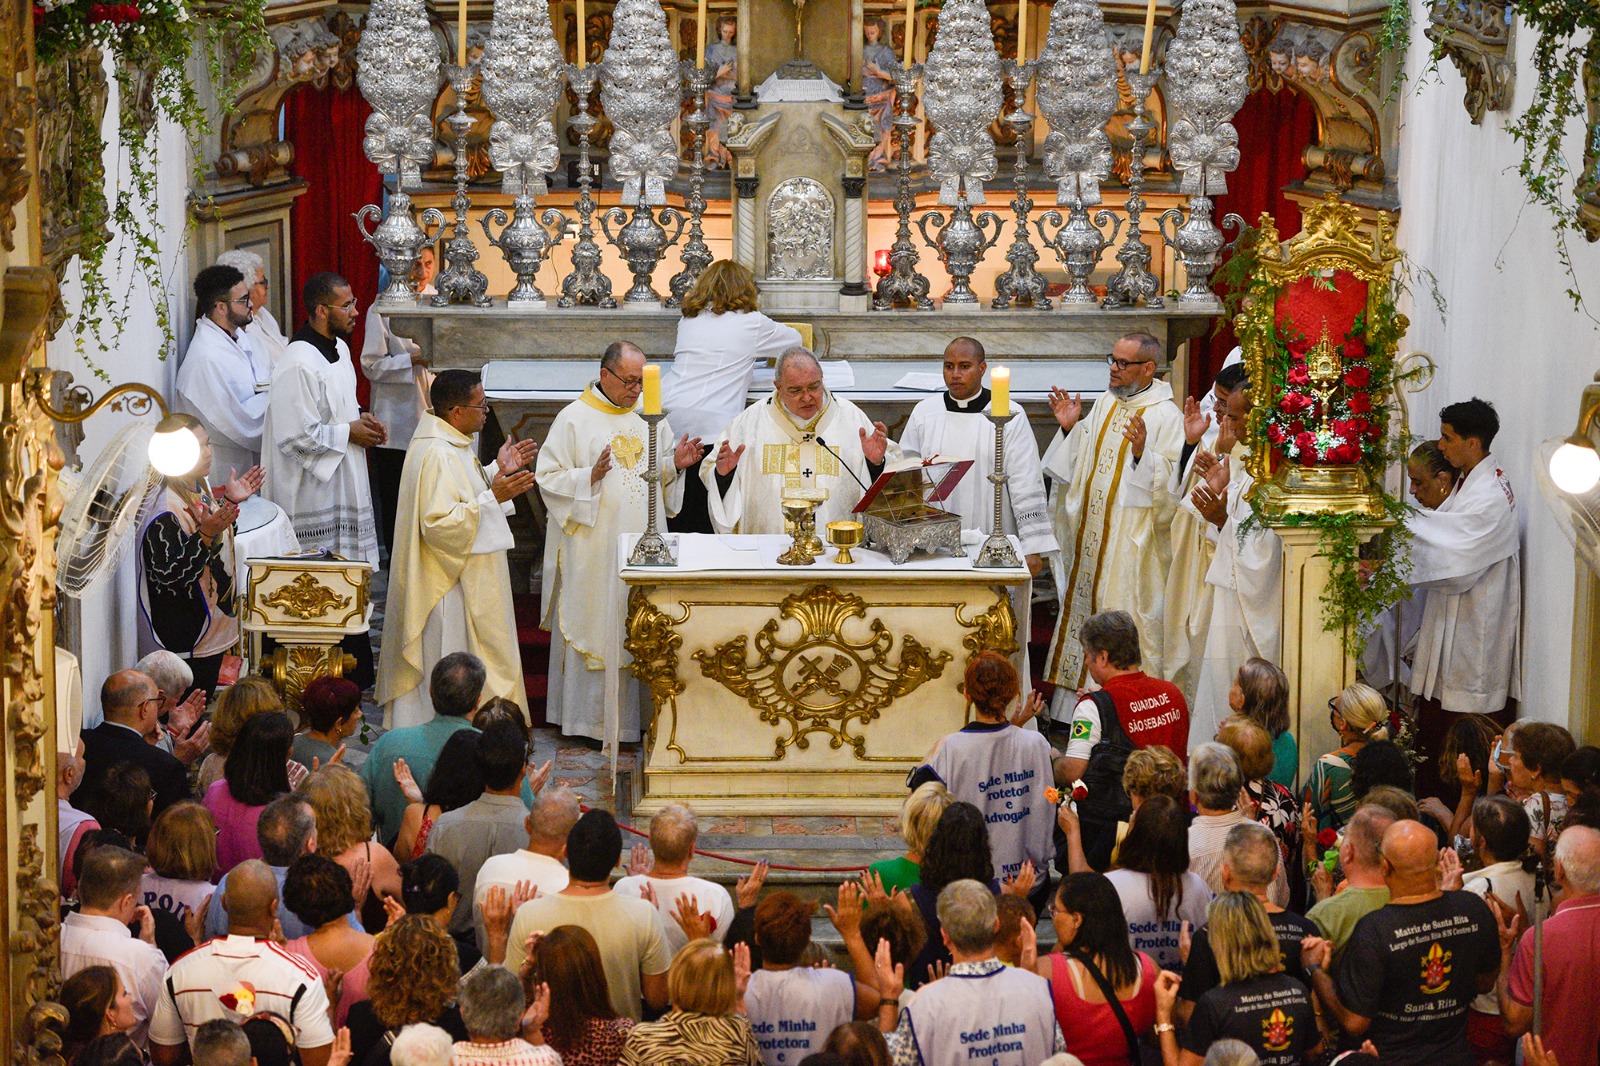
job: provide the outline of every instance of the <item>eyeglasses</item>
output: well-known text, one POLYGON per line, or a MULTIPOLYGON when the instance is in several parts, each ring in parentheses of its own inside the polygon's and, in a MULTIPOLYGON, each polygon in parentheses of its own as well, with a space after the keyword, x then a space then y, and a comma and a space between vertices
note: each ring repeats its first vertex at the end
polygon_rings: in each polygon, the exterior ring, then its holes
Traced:
POLYGON ((248 305, 251 303, 250 297, 247 295, 236 299, 231 299, 226 302, 231 306, 248 305))
POLYGON ((610 374, 620 382, 624 387, 629 389, 642 388, 643 381, 642 377, 636 378, 627 378, 617 374, 608 368, 602 368, 602 372, 610 374))
POLYGON ((1108 354, 1106 358, 1107 364, 1120 371, 1126 371, 1132 367, 1149 363, 1154 363, 1155 360, 1142 359, 1129 361, 1117 358, 1113 355, 1108 354))
POLYGON ((164 702, 165 697, 158 693, 158 694, 140 701, 138 707, 142 708, 153 703, 159 706, 164 702))
POLYGON ((452 406, 456 408, 478 410, 483 412, 487 412, 491 410, 490 406, 486 404, 457 404, 452 406))
POLYGON ((336 309, 344 311, 354 311, 359 302, 354 298, 346 302, 341 304, 327 304, 321 305, 332 309, 336 309))

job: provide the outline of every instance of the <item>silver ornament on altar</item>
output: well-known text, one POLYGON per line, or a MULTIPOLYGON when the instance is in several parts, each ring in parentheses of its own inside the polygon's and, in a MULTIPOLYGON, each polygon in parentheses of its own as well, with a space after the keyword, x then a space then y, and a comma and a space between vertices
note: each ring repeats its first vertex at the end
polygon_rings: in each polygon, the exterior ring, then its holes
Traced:
POLYGON ((1154 66, 1144 75, 1130 68, 1125 74, 1134 99, 1134 117, 1127 127, 1132 139, 1126 208, 1127 229, 1124 241, 1116 256, 1122 268, 1108 280, 1102 306, 1108 308, 1136 305, 1142 300, 1148 308, 1156 309, 1164 306, 1159 279, 1149 270, 1153 252, 1143 239, 1141 216, 1145 205, 1142 195, 1144 185, 1145 151, 1149 136, 1154 128, 1148 107, 1148 99, 1161 75, 1160 68, 1154 66))
MULTIPOLYGON (((1185 268, 1187 281, 1185 289, 1176 297, 1179 303, 1220 305, 1221 301, 1210 287, 1210 278, 1218 266, 1225 246, 1224 234, 1213 221, 1213 202, 1208 196, 1196 195, 1189 200, 1189 217, 1185 222, 1182 210, 1176 207, 1163 211, 1156 219, 1164 243, 1175 251, 1185 268)), ((1221 226, 1234 228, 1236 236, 1245 226, 1242 216, 1230 213, 1223 218, 1221 226)))
POLYGON ((657 206, 665 203, 665 183, 676 175, 678 159, 671 126, 678 113, 680 80, 678 63, 668 32, 666 16, 658 0, 619 0, 614 10, 611 43, 604 58, 600 102, 614 127, 609 149, 610 171, 623 182, 622 204, 657 206))
POLYGON ((474 121, 466 111, 466 99, 477 72, 476 64, 461 66, 448 64, 446 74, 456 99, 456 109, 447 120, 454 134, 454 194, 452 200, 454 219, 451 240, 442 246, 442 268, 435 279, 435 294, 429 302, 436 307, 469 303, 480 308, 492 303, 487 293, 488 279, 474 264, 480 256, 471 237, 468 215, 471 204, 468 192, 467 134, 474 121))
POLYGON ((502 191, 509 195, 546 193, 545 175, 559 163, 560 154, 551 115, 562 86, 564 62, 553 34, 547 0, 498 0, 481 63, 483 101, 496 117, 489 131, 488 147, 490 163, 502 173, 502 191))
POLYGON ((382 173, 395 173, 400 190, 416 189, 420 184, 420 168, 432 162, 434 139, 429 113, 438 88, 440 61, 439 46, 430 29, 424 0, 373 0, 356 51, 357 85, 372 109, 364 128, 363 152, 382 173))
POLYGON ((415 305, 417 293, 413 276, 423 248, 435 245, 442 233, 445 218, 436 208, 427 208, 421 214, 421 227, 413 215, 411 200, 406 193, 396 190, 390 194, 385 210, 373 204, 365 205, 353 215, 363 239, 372 245, 389 276, 389 284, 377 298, 374 304, 386 307, 415 305), (367 220, 381 216, 383 220, 373 229, 368 231, 367 220), (431 238, 422 227, 437 225, 438 229, 431 238))
POLYGON ((669 280, 670 295, 664 304, 670 308, 681 307, 683 299, 715 257, 703 239, 702 220, 706 205, 703 193, 705 144, 711 121, 706 98, 707 91, 714 82, 716 71, 711 65, 698 67, 684 63, 692 110, 683 120, 684 126, 691 131, 693 146, 690 192, 686 205, 689 211, 688 236, 681 253, 683 268, 669 280))
POLYGON ((903 302, 915 310, 933 310, 933 304, 928 295, 931 283, 916 269, 920 256, 912 238, 910 216, 916 205, 911 185, 911 150, 912 132, 919 123, 914 116, 914 96, 922 65, 909 63, 895 70, 897 113, 893 120, 899 163, 894 204, 897 217, 896 237, 889 251, 890 272, 882 276, 875 288, 872 309, 876 311, 891 310, 903 302))
POLYGON ((1043 163, 1045 173, 1057 182, 1057 205, 1094 205, 1101 203, 1099 183, 1111 172, 1112 148, 1105 129, 1117 105, 1115 58, 1098 3, 1093 0, 1058 0, 1052 11, 1044 47, 1036 64, 1036 104, 1052 130, 1044 142, 1043 163))
POLYGON ((621 251, 633 277, 633 285, 624 298, 625 304, 660 304, 661 296, 652 286, 653 271, 667 251, 681 236, 687 219, 677 208, 665 207, 659 211, 660 220, 676 224, 670 235, 648 206, 641 202, 635 202, 632 217, 621 207, 612 207, 600 216, 601 227, 609 241, 621 251))
POLYGON ((552 206, 539 215, 534 195, 525 187, 513 202, 513 212, 509 220, 504 210, 497 207, 487 212, 481 222, 486 237, 491 245, 500 248, 518 281, 507 297, 508 305, 544 304, 546 298, 535 282, 536 275, 550 251, 560 243, 564 235, 565 215, 552 206), (502 227, 500 235, 495 237, 489 229, 491 222, 502 227))
POLYGON ((1068 291, 1059 297, 1063 305, 1095 303, 1098 298, 1089 288, 1087 283, 1106 247, 1114 243, 1123 219, 1106 209, 1095 211, 1092 222, 1088 210, 1081 198, 1074 198, 1065 223, 1059 210, 1053 209, 1040 216, 1036 223, 1042 242, 1055 252, 1066 268, 1070 283, 1068 291), (1045 228, 1047 224, 1058 228, 1055 236, 1050 238, 1045 228), (1101 228, 1108 224, 1112 227, 1108 236, 1101 228))
POLYGON ((612 284, 601 268, 602 252, 594 237, 593 219, 596 206, 592 194, 594 170, 590 157, 590 136, 596 121, 588 112, 590 96, 598 79, 598 70, 591 65, 581 69, 572 63, 566 67, 567 82, 577 97, 579 111, 568 123, 579 132, 579 171, 580 192, 576 205, 579 222, 577 239, 571 251, 572 269, 562 281, 562 293, 556 302, 559 308, 568 308, 579 305, 592 305, 607 309, 616 308, 617 302, 612 295, 612 284))
POLYGON ((1013 87, 1014 110, 1006 115, 1005 120, 1015 133, 1013 216, 1013 240, 1006 253, 1008 268, 995 279, 996 295, 991 302, 991 309, 1008 309, 1014 300, 1038 310, 1049 310, 1051 306, 1046 279, 1035 269, 1040 256, 1031 241, 1029 220, 1033 206, 1027 183, 1028 156, 1033 116, 1023 108, 1032 70, 1032 63, 1004 61, 1007 76, 1013 87))

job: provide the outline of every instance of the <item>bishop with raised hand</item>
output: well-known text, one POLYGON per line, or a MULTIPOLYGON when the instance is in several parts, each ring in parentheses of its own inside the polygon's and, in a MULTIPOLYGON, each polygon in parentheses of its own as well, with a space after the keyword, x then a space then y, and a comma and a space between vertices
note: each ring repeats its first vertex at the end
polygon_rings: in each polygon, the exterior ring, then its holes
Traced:
POLYGON ((773 396, 753 404, 733 420, 701 463, 700 474, 708 489, 710 514, 717 533, 783 533, 782 502, 798 493, 826 493, 815 514, 819 529, 829 521, 848 519, 866 488, 881 472, 891 448, 885 425, 871 421, 855 404, 826 390, 820 365, 812 351, 796 345, 778 357, 773 396))

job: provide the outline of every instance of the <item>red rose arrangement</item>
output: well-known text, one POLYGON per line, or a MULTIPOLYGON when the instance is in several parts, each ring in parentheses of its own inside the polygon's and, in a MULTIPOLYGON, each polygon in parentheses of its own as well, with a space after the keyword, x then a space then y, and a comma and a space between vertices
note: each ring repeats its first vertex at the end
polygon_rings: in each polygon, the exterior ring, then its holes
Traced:
POLYGON ((1290 336, 1281 331, 1276 335, 1274 369, 1281 382, 1277 403, 1266 410, 1265 432, 1269 442, 1282 458, 1303 465, 1356 465, 1364 459, 1370 446, 1382 438, 1385 428, 1381 419, 1374 417, 1375 405, 1371 389, 1375 378, 1364 339, 1365 315, 1359 315, 1344 340, 1335 346, 1324 339, 1313 346, 1302 333, 1290 336), (1307 360, 1322 343, 1336 348, 1341 366, 1338 382, 1326 396, 1326 412, 1307 360))

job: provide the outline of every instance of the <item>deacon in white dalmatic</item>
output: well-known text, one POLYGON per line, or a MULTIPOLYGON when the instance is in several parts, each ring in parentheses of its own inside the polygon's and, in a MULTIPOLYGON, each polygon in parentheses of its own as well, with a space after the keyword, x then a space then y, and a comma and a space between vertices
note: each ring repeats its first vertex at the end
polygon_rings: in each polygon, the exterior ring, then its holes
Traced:
POLYGON ((426 680, 437 662, 451 652, 466 651, 483 661, 487 674, 482 696, 507 698, 526 712, 526 695, 518 646, 506 553, 514 544, 507 517, 514 513, 516 498, 535 486, 531 464, 538 450, 535 442, 507 440, 492 465, 483 468, 476 456, 476 438, 489 414, 478 372, 452 368, 441 372, 430 385, 431 412, 421 416, 412 437, 399 485, 398 515, 390 562, 391 575, 376 693, 377 702, 385 708, 385 726, 390 729, 421 724, 434 716, 426 680))
POLYGON ((1154 378, 1162 350, 1159 340, 1147 333, 1137 332, 1120 337, 1108 358, 1109 384, 1085 417, 1081 398, 1053 388, 1050 405, 1061 430, 1043 456, 1044 471, 1052 480, 1052 511, 1059 552, 1054 575, 1063 600, 1046 678, 1059 686, 1051 717, 1069 722, 1088 677, 1078 632, 1084 620, 1097 612, 1116 609, 1129 611, 1145 641, 1143 667, 1150 676, 1164 676, 1161 645, 1163 596, 1170 553, 1171 508, 1164 489, 1181 454, 1184 416, 1175 403, 1170 385, 1154 378))
POLYGON ((350 560, 367 561, 377 568, 379 559, 365 450, 386 440, 385 426, 372 415, 362 413, 357 402, 355 371, 345 339, 351 334, 357 315, 357 301, 348 282, 336 273, 321 272, 308 279, 302 297, 309 316, 273 369, 265 422, 262 464, 267 476, 263 494, 289 514, 302 549, 325 549, 350 560))
MULTIPOLYGON (((619 574, 618 535, 643 533, 647 525, 647 424, 636 409, 644 386, 645 356, 635 344, 615 341, 604 352, 598 379, 556 416, 537 458, 537 483, 548 514, 542 581, 542 627, 552 633, 547 718, 565 733, 606 741, 637 741, 640 736, 639 687, 632 675, 622 671, 626 657, 620 649, 625 593, 619 574)), ((665 419, 656 426, 658 466, 666 514, 677 513, 684 487, 678 472, 698 461, 701 441, 685 437, 674 445, 671 427, 665 419)))
POLYGON ((783 533, 782 502, 797 491, 821 491, 827 494, 815 513, 819 531, 830 521, 849 518, 865 489, 880 473, 891 447, 884 424, 872 422, 855 404, 826 390, 820 365, 813 352, 798 346, 786 350, 777 361, 774 395, 745 409, 725 430, 700 466, 700 476, 707 486, 712 522, 718 533, 783 533))
MULTIPOLYGON (((987 534, 994 532, 993 487, 986 476, 994 470, 995 428, 988 415, 993 395, 982 383, 987 367, 983 344, 970 337, 957 337, 946 347, 942 369, 947 391, 919 402, 910 415, 900 441, 902 448, 928 459, 935 456, 974 460, 974 464, 944 503, 947 509, 961 515, 963 528, 987 534)), ((1057 550, 1036 442, 1025 411, 1013 401, 1004 434, 1006 489, 1002 502, 1002 532, 1017 536, 1031 573, 1039 574, 1045 556, 1057 550)))
MULTIPOLYGON (((1517 511, 1513 491, 1490 450, 1499 428, 1498 416, 1490 403, 1477 398, 1443 407, 1440 414, 1439 450, 1462 474, 1452 493, 1435 510, 1418 510, 1407 520, 1412 533, 1410 582, 1427 591, 1411 678, 1412 692, 1448 712, 1498 714, 1520 693, 1521 592, 1517 511)), ((1422 740, 1427 742, 1435 728, 1441 741, 1449 719, 1430 722, 1432 706, 1420 707, 1422 740)))
POLYGON ((194 283, 198 321, 176 379, 176 408, 197 418, 207 431, 213 454, 213 467, 220 481, 243 473, 261 463, 263 428, 268 402, 266 383, 271 380, 272 364, 245 329, 251 322, 250 286, 244 275, 232 265, 214 265, 197 273, 194 283))
MULTIPOLYGON (((1241 535, 1241 527, 1252 512, 1250 498, 1255 483, 1245 464, 1247 449, 1237 444, 1231 457, 1202 453, 1195 458, 1203 480, 1192 490, 1190 502, 1216 532, 1214 553, 1205 578, 1211 589, 1212 603, 1189 732, 1199 743, 1214 735, 1223 720, 1231 715, 1227 695, 1241 664, 1253 657, 1279 662, 1282 645, 1282 542, 1272 530, 1255 525, 1241 535)), ((1221 434, 1238 440, 1243 437, 1252 397, 1247 385, 1231 392, 1222 411, 1221 434)))

